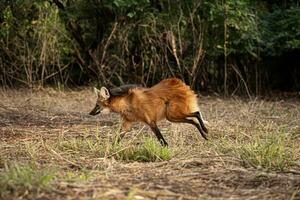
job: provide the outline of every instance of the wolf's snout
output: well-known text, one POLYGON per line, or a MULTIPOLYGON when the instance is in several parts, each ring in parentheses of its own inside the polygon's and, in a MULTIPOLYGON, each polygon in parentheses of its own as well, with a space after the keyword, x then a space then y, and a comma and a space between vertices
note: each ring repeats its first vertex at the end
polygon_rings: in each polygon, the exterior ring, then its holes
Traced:
POLYGON ((94 109, 88 114, 91 115, 96 115, 100 113, 100 106, 98 105, 96 105, 94 109))

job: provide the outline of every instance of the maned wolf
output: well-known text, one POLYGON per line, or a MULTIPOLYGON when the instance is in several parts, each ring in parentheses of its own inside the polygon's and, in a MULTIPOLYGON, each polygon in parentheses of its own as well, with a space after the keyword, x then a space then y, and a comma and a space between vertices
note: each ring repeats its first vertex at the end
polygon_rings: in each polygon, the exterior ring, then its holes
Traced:
POLYGON ((150 88, 145 88, 135 85, 126 85, 116 88, 110 89, 103 87, 99 90, 95 88, 94 89, 97 96, 96 106, 90 113, 90 115, 96 115, 100 113, 108 113, 112 111, 120 114, 122 118, 122 131, 121 138, 131 127, 132 122, 143 122, 149 125, 159 141, 163 146, 167 146, 168 144, 163 137, 156 123, 164 118, 171 122, 180 122, 192 124, 197 127, 203 138, 207 140, 206 135, 208 131, 205 126, 197 103, 197 99, 195 93, 184 83, 180 80, 175 78, 170 78, 162 80, 162 81, 150 88))

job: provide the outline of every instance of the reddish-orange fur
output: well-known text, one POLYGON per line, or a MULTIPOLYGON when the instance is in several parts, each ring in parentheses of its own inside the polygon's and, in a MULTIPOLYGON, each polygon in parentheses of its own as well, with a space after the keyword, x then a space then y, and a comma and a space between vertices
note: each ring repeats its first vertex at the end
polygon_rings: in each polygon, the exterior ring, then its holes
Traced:
POLYGON ((184 117, 188 114, 196 111, 194 106, 196 103, 196 96, 192 90, 180 80, 173 78, 164 80, 150 88, 139 88, 131 89, 128 95, 123 96, 119 97, 113 97, 107 105, 111 110, 115 112, 120 113, 124 120, 130 122, 139 121, 144 122, 148 124, 152 122, 156 122, 166 118, 166 107, 169 107, 168 111, 168 115, 173 118, 180 118, 184 117))
POLYGON ((104 101, 99 100, 97 103, 101 105, 104 108, 108 108, 114 112, 119 113, 123 119, 123 123, 122 127, 124 131, 128 131, 131 127, 131 123, 138 121, 148 124, 152 129, 155 132, 156 123, 164 118, 174 122, 182 122, 193 123, 188 121, 187 118, 191 116, 192 113, 199 112, 196 95, 187 85, 180 80, 175 78, 171 78, 162 80, 162 81, 150 88, 135 88, 129 89, 128 93, 121 96, 113 96, 104 101))

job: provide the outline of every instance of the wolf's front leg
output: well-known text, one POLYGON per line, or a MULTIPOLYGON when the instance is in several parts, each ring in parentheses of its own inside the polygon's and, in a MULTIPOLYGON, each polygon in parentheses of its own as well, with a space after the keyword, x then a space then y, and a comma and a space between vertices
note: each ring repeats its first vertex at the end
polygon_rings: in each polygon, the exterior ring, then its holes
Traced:
POLYGON ((132 124, 132 122, 125 119, 123 119, 122 123, 122 127, 121 132, 118 137, 117 139, 117 143, 119 143, 125 135, 131 128, 132 124))

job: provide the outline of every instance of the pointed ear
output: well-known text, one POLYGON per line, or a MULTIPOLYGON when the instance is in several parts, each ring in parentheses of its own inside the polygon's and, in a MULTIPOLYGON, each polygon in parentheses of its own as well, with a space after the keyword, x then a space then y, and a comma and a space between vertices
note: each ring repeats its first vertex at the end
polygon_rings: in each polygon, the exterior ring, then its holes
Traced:
POLYGON ((96 87, 92 88, 94 89, 94 92, 98 98, 100 95, 100 89, 99 91, 96 87))
POLYGON ((105 87, 101 87, 100 92, 100 97, 104 100, 106 100, 110 98, 110 94, 107 88, 105 87))

